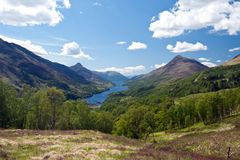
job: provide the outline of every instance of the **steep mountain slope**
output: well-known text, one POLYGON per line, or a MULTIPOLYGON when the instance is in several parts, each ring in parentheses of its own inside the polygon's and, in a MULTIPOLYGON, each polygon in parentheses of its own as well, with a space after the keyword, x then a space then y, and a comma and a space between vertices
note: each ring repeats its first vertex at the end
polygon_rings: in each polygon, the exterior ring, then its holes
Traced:
POLYGON ((135 87, 131 87, 129 90, 122 93, 118 93, 110 96, 104 103, 101 108, 104 110, 113 112, 115 114, 123 113, 131 106, 135 104, 139 106, 144 105, 158 106, 165 101, 168 101, 162 105, 166 106, 171 105, 171 100, 168 102, 169 99, 173 99, 183 97, 194 94, 200 93, 215 92, 220 90, 240 87, 240 64, 236 65, 226 66, 220 66, 208 69, 201 72, 196 73, 191 76, 178 80, 156 86, 149 84, 149 86, 135 87))
POLYGON ((224 63, 223 66, 228 66, 233 65, 240 64, 240 54, 236 56, 232 59, 224 63))
POLYGON ((175 58, 166 65, 147 74, 142 76, 138 79, 131 82, 130 81, 130 85, 137 86, 153 85, 157 85, 172 81, 186 77, 187 77, 197 72, 202 71, 208 68, 208 67, 195 60, 187 58, 180 56, 176 56, 175 58))
POLYGON ((91 71, 84 67, 79 63, 75 64, 75 65, 70 67, 70 68, 81 76, 82 76, 87 80, 92 82, 97 85, 99 89, 104 89, 108 88, 112 86, 111 81, 105 79, 96 74, 95 72, 91 71))
POLYGON ((108 71, 106 72, 95 72, 96 74, 105 79, 114 83, 115 82, 120 82, 118 81, 124 82, 128 80, 129 79, 120 73, 112 71, 108 71))
POLYGON ((163 96, 180 97, 192 94, 199 93, 212 92, 217 91, 223 89, 231 88, 240 87, 240 64, 236 65, 226 66, 220 66, 212 68, 210 68, 201 72, 198 72, 192 75, 185 78, 174 81, 160 85, 156 86, 152 85, 140 87, 134 87, 130 88, 127 92, 129 95, 141 97, 143 96, 147 96, 151 97, 151 95, 158 96, 163 96))
POLYGON ((71 98, 83 97, 91 94, 95 92, 98 92, 98 88, 91 82, 87 80, 82 76, 78 74, 69 68, 63 65, 49 61, 40 57, 36 55, 30 51, 18 45, 11 43, 6 42, 0 39, 0 78, 11 83, 17 87, 20 88, 25 84, 35 87, 54 86, 58 88, 63 89, 67 95, 71 98))

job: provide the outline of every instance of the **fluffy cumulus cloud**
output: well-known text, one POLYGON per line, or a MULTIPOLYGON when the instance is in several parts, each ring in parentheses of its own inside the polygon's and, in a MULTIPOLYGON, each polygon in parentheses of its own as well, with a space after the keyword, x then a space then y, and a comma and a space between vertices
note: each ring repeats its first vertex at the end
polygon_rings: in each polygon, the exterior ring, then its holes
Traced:
POLYGON ((167 63, 163 63, 161 64, 156 64, 153 66, 157 69, 165 66, 166 64, 167 63))
POLYGON ((73 42, 68 43, 64 44, 63 48, 62 49, 61 55, 66 56, 70 56, 76 58, 91 60, 93 60, 93 58, 89 55, 84 53, 78 44, 79 43, 73 42))
POLYGON ((218 66, 214 63, 212 62, 200 62, 204 65, 210 67, 210 68, 218 66))
POLYGON ((207 58, 202 57, 197 59, 200 61, 203 61, 210 62, 211 60, 207 58))
POLYGON ((48 55, 48 52, 41 46, 33 43, 32 41, 28 40, 22 40, 11 38, 1 35, 0 34, 0 38, 10 43, 14 43, 19 45, 31 51, 36 54, 41 56, 44 55, 48 55))
POLYGON ((114 71, 118 72, 127 76, 140 74, 146 70, 145 66, 141 65, 137 65, 139 66, 129 67, 118 68, 116 67, 111 67, 99 70, 96 71, 103 72, 110 71, 114 71))
POLYGON ((193 52, 199 51, 202 50, 207 50, 207 46, 203 45, 202 43, 198 42, 195 44, 190 43, 186 42, 180 42, 178 41, 175 46, 168 44, 170 45, 167 45, 166 49, 167 49, 172 52, 175 53, 193 52))
POLYGON ((71 7, 69 0, 16 0, 1 0, 0 3, 0 23, 8 25, 17 26, 31 26, 45 24, 52 26, 54 26, 60 22, 62 21, 63 17, 59 9, 67 8, 67 9, 71 7))
POLYGON ((171 10, 160 12, 157 20, 153 21, 150 25, 149 30, 153 32, 153 38, 166 38, 178 36, 186 32, 205 28, 209 28, 215 32, 222 31, 226 31, 230 35, 237 35, 240 30, 240 1, 234 0, 178 0, 174 6, 171 10))
POLYGON ((141 42, 134 42, 133 40, 132 44, 128 47, 128 50, 134 50, 147 49, 147 45, 141 42))
MULTIPOLYGON (((240 51, 240 47, 236 47, 236 48, 229 49, 229 53, 230 52, 240 51)), ((240 13, 239 12, 239 14, 240 14, 240 13)))

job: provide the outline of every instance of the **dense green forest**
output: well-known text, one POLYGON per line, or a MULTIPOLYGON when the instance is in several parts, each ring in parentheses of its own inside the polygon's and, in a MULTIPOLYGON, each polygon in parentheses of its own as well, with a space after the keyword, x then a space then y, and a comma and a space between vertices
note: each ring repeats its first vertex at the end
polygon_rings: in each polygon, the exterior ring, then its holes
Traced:
POLYGON ((66 100, 62 91, 55 88, 45 88, 40 90, 36 90, 27 86, 22 90, 17 92, 13 87, 0 81, 0 101, 1 105, 0 112, 0 128, 41 129, 39 130, 52 129, 58 129, 65 130, 78 129, 97 130, 108 133, 113 133, 118 135, 122 135, 133 138, 143 138, 150 133, 159 131, 177 129, 187 127, 199 122, 203 122, 207 125, 221 120, 226 117, 240 113, 240 88, 222 90, 217 92, 191 95, 186 97, 176 99, 168 97, 163 98, 161 102, 154 106, 137 100, 129 98, 125 107, 120 106, 118 112, 113 110, 109 111, 104 111, 104 108, 100 109, 90 109, 82 100, 66 100))
POLYGON ((202 122, 206 125, 214 123, 223 120, 223 118, 240 113, 240 87, 235 89, 229 89, 216 92, 200 94, 193 95, 185 97, 179 99, 167 98, 164 102, 159 104, 159 106, 154 107, 150 105, 143 104, 140 106, 136 104, 132 104, 125 113, 120 115, 115 122, 114 127, 113 133, 120 135, 124 135, 133 138, 143 138, 150 133, 159 131, 179 129, 190 126, 198 122, 202 122))
POLYGON ((112 131, 113 121, 113 117, 110 112, 100 111, 96 109, 90 109, 83 101, 79 100, 66 100, 62 90, 54 88, 44 88, 40 90, 36 90, 27 86, 26 86, 20 91, 16 91, 16 89, 9 85, 0 81, 0 128, 8 128, 31 129, 38 129, 42 130, 49 129, 61 129, 65 130, 74 129, 85 129, 98 130, 104 132, 110 133, 112 131))
POLYGON ((67 100, 63 91, 56 88, 48 88, 36 89, 26 86, 19 91, 10 85, 0 81, 0 128, 6 128, 35 129, 42 130, 51 129, 72 130, 76 129, 97 130, 108 133, 113 133, 118 135, 122 135, 133 138, 143 138, 154 132, 179 129, 193 125, 198 122, 202 122, 206 125, 220 121, 226 117, 240 113, 240 72, 240 65, 234 65, 236 66, 218 67, 207 70, 181 80, 153 87, 149 86, 144 88, 135 88, 132 86, 129 91, 121 93, 114 94, 107 99, 103 106, 99 109, 90 108, 83 100, 67 100))

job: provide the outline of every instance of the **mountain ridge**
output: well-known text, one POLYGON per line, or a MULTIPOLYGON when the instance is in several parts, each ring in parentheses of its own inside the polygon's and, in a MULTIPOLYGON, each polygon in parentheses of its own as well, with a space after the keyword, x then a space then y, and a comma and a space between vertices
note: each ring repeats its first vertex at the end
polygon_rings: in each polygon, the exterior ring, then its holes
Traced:
POLYGON ((37 55, 23 47, 19 45, 13 43, 9 43, 1 39, 0 42, 0 66, 1 64, 0 73, 0 78, 4 80, 9 82, 18 88, 22 88, 25 84, 35 87, 39 88, 47 86, 53 86, 64 90, 68 97, 73 98, 83 97, 88 96, 94 93, 99 92, 98 88, 91 82, 87 80, 82 76, 78 74, 67 66, 47 60, 37 55))
POLYGON ((136 79, 128 83, 131 84, 129 85, 135 86, 137 85, 142 86, 146 84, 157 85, 171 81, 172 81, 186 77, 191 75, 197 72, 202 71, 206 69, 208 69, 208 67, 193 59, 187 58, 179 55, 174 58, 167 64, 164 66, 144 75, 143 75, 136 79))
POLYGON ((94 83, 100 88, 102 88, 104 90, 106 88, 108 88, 112 86, 112 82, 108 80, 103 78, 97 74, 95 72, 88 69, 84 67, 81 63, 78 63, 70 67, 69 68, 76 72, 78 74, 84 77, 85 77, 85 79, 94 83))

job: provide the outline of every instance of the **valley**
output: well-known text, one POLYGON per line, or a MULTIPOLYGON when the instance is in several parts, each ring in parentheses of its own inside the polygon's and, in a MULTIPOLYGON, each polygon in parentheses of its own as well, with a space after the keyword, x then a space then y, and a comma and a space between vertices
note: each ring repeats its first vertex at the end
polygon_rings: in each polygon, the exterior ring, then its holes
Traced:
POLYGON ((240 160, 240 0, 164 0, 145 1, 129 0, 123 1, 105 0, 0 0, 0 160, 240 160))
POLYGON ((181 159, 206 160, 222 160, 226 158, 226 152, 230 146, 231 159, 239 159, 239 136, 240 90, 240 63, 238 56, 221 66, 210 68, 201 64, 196 60, 180 56, 177 56, 166 65, 147 74, 129 79, 118 72, 100 72, 88 70, 79 63, 73 66, 69 67, 47 61, 39 57, 19 46, 1 41, 2 46, 6 45, 0 57, 2 67, 0 71, 1 78, 0 85, 0 129, 0 155, 0 159, 50 159, 54 160, 61 159, 88 159, 92 160, 99 159, 134 159, 139 160, 150 159, 154 160, 161 159, 177 160, 181 159), (71 84, 73 88, 55 85, 57 83, 47 83, 53 81, 43 77, 42 70, 37 67, 51 67, 45 71, 54 70, 55 79, 67 84, 71 84), (88 87, 88 98, 76 92, 74 85, 80 84, 77 88, 88 87), (13 65, 14 59, 11 54, 23 60, 13 65), (14 80, 13 76, 18 76, 22 69, 24 76, 14 80), (40 71, 39 73, 28 69, 29 65, 40 71), (28 77, 35 77, 31 81, 28 77), (79 95, 78 99, 72 95, 79 95), (17 46, 21 51, 15 50, 17 46), (46 87, 40 87, 43 83, 46 87), (67 77, 61 80, 65 76, 67 77))

